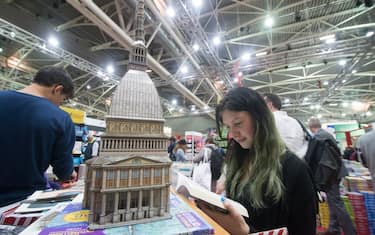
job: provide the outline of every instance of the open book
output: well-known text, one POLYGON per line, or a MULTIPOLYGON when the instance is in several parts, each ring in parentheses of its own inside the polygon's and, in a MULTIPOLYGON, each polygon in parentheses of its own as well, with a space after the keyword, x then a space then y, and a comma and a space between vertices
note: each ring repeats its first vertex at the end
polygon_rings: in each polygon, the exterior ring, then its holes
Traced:
MULTIPOLYGON (((196 199, 200 200, 208 204, 208 206, 224 213, 228 213, 227 212, 221 199, 222 196, 215 193, 209 191, 180 173, 176 172, 176 179, 177 177, 175 188, 177 192, 182 194, 187 197, 189 196, 196 199)), ((244 206, 237 202, 227 198, 225 200, 230 201, 241 215, 245 217, 249 217, 248 212, 244 206)))

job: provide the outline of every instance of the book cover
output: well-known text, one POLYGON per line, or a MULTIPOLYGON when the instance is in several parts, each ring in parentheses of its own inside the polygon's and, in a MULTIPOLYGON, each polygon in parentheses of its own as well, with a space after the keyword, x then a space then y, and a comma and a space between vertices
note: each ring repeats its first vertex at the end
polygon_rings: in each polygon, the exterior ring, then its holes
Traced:
POLYGON ((182 200, 172 193, 170 194, 170 209, 172 217, 171 219, 163 220, 147 223, 107 229, 101 229, 93 231, 88 230, 88 216, 89 210, 82 209, 81 203, 71 204, 69 205, 47 225, 48 226, 39 233, 41 235, 61 235, 72 234, 76 235, 81 234, 100 235, 135 234, 139 235, 158 234, 192 234, 196 235, 205 234, 213 234, 214 231, 212 227, 206 222, 188 205, 182 200))

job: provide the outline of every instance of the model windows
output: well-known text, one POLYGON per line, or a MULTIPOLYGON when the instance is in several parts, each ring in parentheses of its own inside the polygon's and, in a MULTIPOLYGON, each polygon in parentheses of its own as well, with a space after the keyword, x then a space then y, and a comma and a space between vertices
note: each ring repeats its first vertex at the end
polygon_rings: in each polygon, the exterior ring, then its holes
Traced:
POLYGON ((106 183, 106 187, 111 188, 111 187, 115 187, 116 185, 115 172, 116 174, 115 170, 108 170, 107 172, 106 183))
POLYGON ((150 190, 146 190, 142 191, 142 207, 145 207, 150 205, 150 190))
POLYGON ((120 187, 127 187, 128 185, 128 170, 122 170, 120 173, 120 187))
POLYGON ((143 185, 150 185, 151 181, 151 170, 149 168, 145 168, 143 172, 144 173, 143 176, 143 185))
POLYGON ((106 214, 108 214, 112 212, 113 212, 114 208, 114 194, 112 193, 108 194, 106 194, 106 214))
POLYGON ((140 169, 133 169, 132 174, 132 186, 139 186, 140 184, 140 169))
POLYGON ((162 176, 161 172, 162 174, 162 169, 160 168, 155 168, 154 173, 154 183, 157 184, 161 184, 162 182, 162 177, 160 176, 162 176))
POLYGON ((96 188, 101 186, 102 184, 102 171, 100 170, 96 170, 95 175, 95 186, 96 188))

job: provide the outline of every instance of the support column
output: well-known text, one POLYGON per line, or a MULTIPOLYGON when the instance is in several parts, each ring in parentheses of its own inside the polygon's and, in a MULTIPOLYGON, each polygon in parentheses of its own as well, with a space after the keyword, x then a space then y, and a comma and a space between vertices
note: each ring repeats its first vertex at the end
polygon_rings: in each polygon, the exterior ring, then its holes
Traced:
POLYGON ((113 222, 118 222, 120 221, 120 217, 118 212, 119 204, 118 206, 119 202, 119 192, 116 192, 115 195, 114 202, 114 206, 113 211, 114 209, 113 216, 113 222))
POLYGON ((154 205, 153 206, 154 202, 154 189, 151 189, 150 192, 150 200, 149 211, 150 209, 149 214, 149 215, 151 219, 154 215, 154 207, 153 209, 154 205))
POLYGON ((106 177, 107 173, 105 169, 103 169, 102 176, 103 177, 102 180, 102 187, 100 188, 105 189, 106 187, 106 177))
POLYGON ((89 210, 88 221, 90 223, 94 222, 96 223, 99 221, 94 221, 94 212, 97 213, 98 213, 97 208, 94 208, 95 204, 95 194, 97 193, 91 192, 90 199, 90 207, 91 209, 89 210))
POLYGON ((132 169, 129 169, 128 178, 128 187, 131 187, 132 185, 132 169))
POLYGON ((163 186, 165 183, 165 170, 164 166, 161 170, 162 184, 163 186))
POLYGON ((106 214, 105 209, 106 211, 106 194, 104 193, 103 192, 102 197, 101 212, 99 222, 99 224, 104 224, 106 223, 105 218, 106 214))
POLYGON ((127 193, 126 211, 125 216, 126 217, 126 221, 132 220, 131 219, 130 205, 131 199, 131 193, 129 190, 127 193))
POLYGON ((140 176, 139 174, 140 181, 140 185, 138 186, 143 186, 143 182, 144 170, 143 168, 140 168, 140 176))
POLYGON ((150 181, 151 179, 150 184, 153 185, 154 183, 154 176, 155 178, 154 173, 154 167, 151 167, 151 170, 150 175, 151 173, 150 178, 151 176, 150 181))
POLYGON ((120 170, 117 170, 116 173, 116 187, 119 188, 120 186, 120 170))
POLYGON ((143 191, 141 190, 139 191, 138 202, 138 208, 137 219, 142 219, 143 217, 142 201, 143 197, 143 191))

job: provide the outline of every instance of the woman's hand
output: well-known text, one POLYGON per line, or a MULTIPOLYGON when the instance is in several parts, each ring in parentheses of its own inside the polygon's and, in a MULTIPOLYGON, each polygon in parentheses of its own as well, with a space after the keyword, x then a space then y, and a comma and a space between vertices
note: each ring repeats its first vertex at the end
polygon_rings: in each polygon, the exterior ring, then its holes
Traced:
POLYGON ((198 206, 203 212, 214 220, 221 226, 231 234, 241 235, 244 234, 249 234, 249 227, 243 217, 238 213, 230 202, 224 200, 224 205, 228 212, 229 213, 224 213, 208 207, 208 205, 201 201, 196 202, 198 206))

